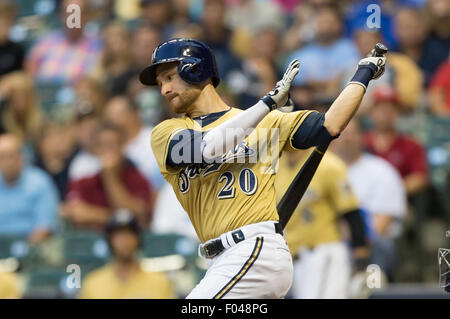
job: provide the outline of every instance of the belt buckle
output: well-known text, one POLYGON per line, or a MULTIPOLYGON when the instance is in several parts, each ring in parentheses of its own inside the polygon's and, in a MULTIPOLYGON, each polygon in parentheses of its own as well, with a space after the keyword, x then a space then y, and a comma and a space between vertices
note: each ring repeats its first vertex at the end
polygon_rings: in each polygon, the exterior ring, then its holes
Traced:
POLYGON ((218 255, 219 253, 220 252, 211 253, 208 248, 209 245, 208 244, 201 246, 200 247, 200 251, 203 257, 210 259, 218 255))

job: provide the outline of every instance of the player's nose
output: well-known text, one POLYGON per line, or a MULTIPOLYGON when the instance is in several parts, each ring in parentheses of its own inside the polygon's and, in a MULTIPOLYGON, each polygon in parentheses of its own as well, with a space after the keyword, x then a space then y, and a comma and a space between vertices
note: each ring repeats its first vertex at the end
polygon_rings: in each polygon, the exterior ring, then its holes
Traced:
POLYGON ((161 86, 161 94, 165 97, 167 97, 171 92, 172 94, 172 89, 170 84, 168 83, 163 83, 161 86))

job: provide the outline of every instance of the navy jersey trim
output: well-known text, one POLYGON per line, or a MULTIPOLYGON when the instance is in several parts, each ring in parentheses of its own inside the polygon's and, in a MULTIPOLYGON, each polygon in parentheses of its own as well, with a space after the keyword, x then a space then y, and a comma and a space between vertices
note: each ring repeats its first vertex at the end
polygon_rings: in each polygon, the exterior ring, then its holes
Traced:
POLYGON ((228 110, 212 113, 205 115, 193 118, 197 123, 201 125, 201 127, 204 127, 212 123, 224 115, 232 109, 231 106, 228 110))

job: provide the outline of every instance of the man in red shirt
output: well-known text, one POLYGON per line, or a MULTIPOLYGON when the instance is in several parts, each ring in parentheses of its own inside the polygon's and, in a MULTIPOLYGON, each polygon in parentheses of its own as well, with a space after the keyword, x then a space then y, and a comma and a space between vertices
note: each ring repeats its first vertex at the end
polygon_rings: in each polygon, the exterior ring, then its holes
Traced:
POLYGON ((383 158, 392 164, 398 171, 403 179, 408 196, 417 194, 426 188, 428 181, 428 172, 426 154, 424 149, 421 144, 412 138, 401 134, 397 131, 395 126, 400 107, 395 90, 387 88, 381 88, 374 92, 374 104, 371 109, 370 115, 373 125, 373 130, 365 135, 365 145, 370 152, 383 158))
POLYGON ((443 117, 450 117, 450 56, 449 60, 445 62, 441 65, 433 76, 431 81, 428 94, 431 110, 435 115, 443 117))
POLYGON ((150 221, 152 204, 153 203, 151 187, 146 179, 129 160, 124 157, 123 149, 125 140, 122 132, 118 127, 108 124, 103 124, 96 133, 95 138, 97 156, 101 159, 102 167, 101 171, 95 175, 70 182, 66 196, 66 200, 61 209, 62 216, 67 218, 74 226, 99 229, 104 227, 113 211, 120 209, 126 209, 133 212, 142 227, 147 227, 150 221))

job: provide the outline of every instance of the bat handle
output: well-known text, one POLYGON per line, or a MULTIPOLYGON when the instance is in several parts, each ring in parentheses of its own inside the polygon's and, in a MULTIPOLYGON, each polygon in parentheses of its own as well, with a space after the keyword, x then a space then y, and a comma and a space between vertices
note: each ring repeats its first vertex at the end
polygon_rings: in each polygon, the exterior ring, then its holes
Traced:
POLYGON ((372 53, 372 57, 381 57, 385 55, 388 51, 388 49, 385 45, 381 43, 377 43, 375 46, 374 51, 372 53))

